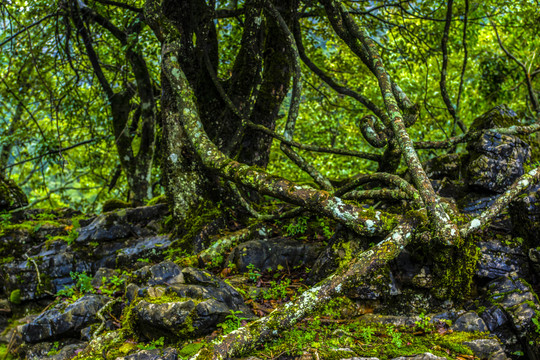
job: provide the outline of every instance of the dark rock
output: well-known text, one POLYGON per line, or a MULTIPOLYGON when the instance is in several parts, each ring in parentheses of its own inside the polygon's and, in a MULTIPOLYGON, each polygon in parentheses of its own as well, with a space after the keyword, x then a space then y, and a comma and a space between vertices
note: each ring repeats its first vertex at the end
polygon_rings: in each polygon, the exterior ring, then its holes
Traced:
POLYGON ((488 329, 482 318, 480 318, 475 312, 471 311, 460 316, 455 322, 452 326, 452 330, 459 331, 473 332, 477 331, 480 332, 484 332, 488 330, 488 329))
POLYGON ((254 240, 246 242, 234 248, 228 258, 228 262, 235 264, 239 272, 246 272, 248 265, 252 265, 256 268, 264 271, 269 268, 275 270, 279 268, 288 269, 292 269, 297 266, 313 264, 323 247, 321 243, 303 243, 289 239, 277 238, 278 239, 260 240, 254 240))
POLYGON ((0 211, 8 211, 22 207, 28 205, 28 201, 25 193, 11 180, 4 178, 4 176, 0 176, 0 211))
POLYGON ((158 349, 148 350, 142 350, 130 355, 123 357, 115 359, 117 360, 178 360, 177 350, 173 348, 168 348, 163 350, 158 349))
MULTIPOLYGON (((175 263, 165 262, 151 267, 149 271, 151 275, 147 283, 152 285, 138 289, 137 294, 141 299, 132 310, 135 321, 135 328, 138 333, 148 339, 155 339, 163 336, 175 340, 207 334, 215 330, 216 325, 224 321, 231 311, 240 312, 236 315, 240 318, 252 319, 253 315, 238 292, 233 288, 218 278, 205 271, 193 268, 180 268, 175 263)), ((137 290, 134 284, 130 292, 137 290)))
POLYGON ((540 359, 540 348, 535 345, 537 340, 536 326, 533 321, 540 311, 540 305, 536 296, 528 284, 513 274, 506 277, 502 277, 493 281, 488 284, 489 294, 493 303, 501 309, 509 320, 510 328, 506 330, 514 334, 520 344, 510 343, 514 338, 505 334, 497 334, 500 329, 495 329, 495 332, 511 352, 515 349, 519 350, 519 344, 529 359, 535 360, 540 359))
POLYGON ((461 154, 448 154, 432 158, 424 164, 424 169, 427 176, 431 179, 441 179, 446 178, 453 179, 457 179, 461 178, 462 164, 465 155, 461 154))
POLYGON ((518 115, 506 105, 502 104, 488 111, 475 119, 470 127, 469 131, 477 131, 490 129, 497 128, 504 128, 509 127, 513 125, 519 125, 518 115))
POLYGON ((477 244, 480 250, 480 257, 477 264, 476 275, 480 277, 492 279, 507 275, 514 272, 523 277, 528 275, 529 267, 527 256, 524 253, 522 247, 515 243, 512 245, 512 240, 509 236, 490 239, 489 241, 482 241, 477 244))
POLYGON ((28 255, 28 259, 18 259, 4 264, 0 266, 0 272, 3 276, 4 282, 0 283, 6 293, 10 293, 16 290, 20 290, 20 301, 34 300, 47 297, 66 287, 74 285, 74 281, 70 274, 71 272, 86 273, 91 273, 91 264, 86 253, 78 253, 73 251, 65 241, 60 240, 39 245, 33 248, 28 255), (37 279, 36 265, 40 273, 40 280, 37 279))
POLYGON ((529 248, 540 246, 540 185, 535 185, 527 190, 524 194, 514 199, 514 200, 509 207, 510 216, 514 225, 513 232, 518 236, 523 237, 526 241, 529 248))
POLYGON ((166 216, 168 210, 167 206, 163 204, 159 205, 129 209, 122 209, 117 211, 104 214, 98 217, 90 224, 84 227, 79 230, 79 236, 76 241, 80 243, 108 241, 116 240, 126 238, 131 236, 142 237, 154 235, 152 232, 144 228, 149 222, 155 219, 166 216))
POLYGON ((470 348, 473 352, 475 356, 481 359, 500 360, 507 359, 503 349, 497 340, 493 339, 479 339, 477 340, 467 341, 462 344, 470 348))
POLYGON ((50 339, 54 339, 70 335, 71 337, 87 325, 96 321, 96 315, 99 309, 104 306, 108 299, 107 297, 91 294, 84 296, 71 304, 60 304, 51 309, 44 312, 31 322, 22 327, 22 332, 24 341, 31 343, 50 339))
POLYGON ((498 193, 502 193, 519 177, 524 174, 524 166, 530 155, 530 150, 528 145, 516 136, 504 135, 498 133, 487 131, 482 135, 478 141, 470 142, 466 149, 469 151, 470 158, 467 164, 467 185, 477 187, 498 193))
POLYGON ((176 283, 184 283, 184 277, 182 273, 182 269, 176 264, 172 262, 163 262, 150 267, 150 273, 151 275, 148 281, 148 285, 162 285, 176 283))

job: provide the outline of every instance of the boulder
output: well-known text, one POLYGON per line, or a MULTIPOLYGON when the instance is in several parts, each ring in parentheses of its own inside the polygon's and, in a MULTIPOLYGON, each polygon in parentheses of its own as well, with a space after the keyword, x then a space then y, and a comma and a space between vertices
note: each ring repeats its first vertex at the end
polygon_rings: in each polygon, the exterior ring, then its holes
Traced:
POLYGON ((489 331, 484 321, 473 311, 470 311, 457 318, 456 322, 452 325, 452 329, 456 331, 474 332, 479 331, 477 332, 482 332, 489 331))
POLYGON ((501 236, 499 237, 490 239, 487 241, 481 241, 477 244, 480 250, 480 256, 477 264, 476 275, 482 278, 495 279, 512 273, 516 273, 521 277, 528 276, 529 270, 529 263, 526 255, 521 245, 514 239, 509 236, 501 236))
POLYGON ((165 262, 150 267, 148 271, 149 278, 146 282, 146 286, 129 285, 130 292, 137 291, 138 300, 134 295, 130 295, 134 304, 131 315, 134 320, 134 328, 136 332, 145 338, 150 339, 165 337, 175 340, 189 338, 210 333, 216 329, 216 325, 226 320, 233 312, 236 318, 252 319, 254 317, 249 308, 245 305, 241 296, 235 289, 218 278, 205 271, 194 268, 182 268, 171 262, 165 262))
POLYGON ((263 271, 269 269, 275 270, 279 268, 286 269, 292 269, 303 264, 309 266, 315 262, 315 260, 323 248, 323 243, 305 243, 291 239, 281 238, 275 238, 267 240, 254 240, 243 243, 235 247, 231 252, 227 260, 237 266, 238 271, 243 272, 248 271, 248 266, 253 265, 254 267, 263 271))
POLYGON ((108 302, 108 297, 92 294, 87 294, 73 303, 69 304, 62 303, 57 305, 53 308, 44 312, 28 324, 23 325, 21 331, 25 342, 32 343, 69 336, 70 337, 79 337, 78 332, 86 326, 97 321, 96 316, 97 312, 108 302))
POLYGON ((497 340, 493 339, 480 339, 476 340, 468 341, 462 343, 472 350, 475 356, 481 359, 498 360, 506 360, 507 358, 500 344, 497 340))
POLYGON ((525 281, 516 276, 516 274, 509 274, 508 276, 499 278, 489 283, 488 288, 489 296, 493 305, 481 314, 481 316, 490 330, 496 334, 503 342, 508 352, 523 351, 526 355, 528 359, 536 360, 540 359, 540 347, 536 344, 540 344, 536 325, 533 319, 538 322, 538 314, 540 314, 540 304, 536 295, 525 281))

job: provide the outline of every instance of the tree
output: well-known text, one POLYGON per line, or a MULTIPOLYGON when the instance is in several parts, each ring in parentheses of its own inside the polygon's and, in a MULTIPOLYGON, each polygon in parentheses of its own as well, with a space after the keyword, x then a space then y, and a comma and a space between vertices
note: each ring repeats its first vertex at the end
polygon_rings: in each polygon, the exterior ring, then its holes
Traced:
POLYGON ((291 216, 306 210, 332 218, 360 236, 382 240, 297 300, 262 319, 224 337, 221 342, 201 351, 198 358, 224 358, 244 353, 279 329, 287 327, 316 307, 393 258, 411 241, 431 242, 452 248, 490 222, 514 197, 540 178, 536 168, 523 175, 481 215, 460 225, 433 188, 422 163, 419 149, 437 149, 455 152, 459 145, 481 135, 480 131, 467 131, 473 116, 493 104, 475 101, 480 85, 499 92, 504 81, 525 83, 508 96, 517 102, 525 124, 497 131, 505 134, 528 135, 540 130, 540 108, 534 82, 540 71, 528 49, 508 49, 497 30, 518 19, 523 21, 520 31, 539 29, 533 3, 499 2, 483 6, 448 1, 438 8, 430 4, 322 0, 318 2, 254 0, 238 2, 147 0, 143 7, 111 1, 97 0, 92 3, 69 1, 59 3, 58 16, 63 19, 65 36, 57 41, 69 48, 75 31, 81 57, 88 60, 111 109, 113 133, 121 165, 136 202, 148 197, 158 112, 162 129, 160 154, 163 182, 184 249, 198 249, 192 241, 194 234, 205 231, 204 226, 193 230, 193 218, 218 202, 242 207, 254 219, 291 216), (362 151, 338 146, 335 137, 324 144, 305 144, 294 139, 318 139, 317 129, 298 131, 297 119, 320 116, 330 122, 332 112, 359 126, 352 137, 364 139, 362 151), (357 166, 345 172, 349 178, 334 179, 335 171, 314 166, 309 151, 351 157, 377 164, 357 166), (293 163, 307 175, 314 186, 304 185, 271 172, 272 140, 276 139, 282 153, 293 163), (365 209, 357 202, 348 202, 344 199, 407 200, 401 215, 365 209), (298 207, 285 214, 261 214, 255 209, 263 194, 298 207), (118 42, 131 71, 102 62, 119 46, 107 48, 113 38, 118 42), (157 69, 149 70, 144 51, 158 44, 161 49, 158 82, 157 69), (505 53, 504 67, 517 66, 521 73, 508 75, 491 64, 490 54, 505 53), (303 106, 327 101, 333 109, 321 115, 303 106), (471 68, 483 68, 491 77, 475 86, 471 68), (365 183, 377 183, 381 190, 354 190, 365 183), (136 156, 132 136, 138 127, 140 139, 136 156), (137 39, 147 24, 154 34, 137 39), (422 132, 442 138, 423 141, 422 132), (115 70, 123 75, 122 81, 115 78, 115 70), (280 110, 287 110, 282 125, 280 110), (473 35, 469 28, 474 26, 479 33, 473 35))

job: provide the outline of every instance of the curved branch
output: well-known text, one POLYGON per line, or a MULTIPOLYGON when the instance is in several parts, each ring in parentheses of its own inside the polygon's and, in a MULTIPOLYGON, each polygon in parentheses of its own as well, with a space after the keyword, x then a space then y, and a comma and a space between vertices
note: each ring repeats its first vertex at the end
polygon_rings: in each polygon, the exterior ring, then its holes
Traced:
POLYGON ((477 217, 461 227, 460 232, 462 237, 466 237, 472 233, 481 229, 491 222, 491 220, 501 212, 505 207, 509 205, 512 200, 524 190, 540 181, 540 168, 535 168, 519 178, 501 195, 494 201, 492 205, 477 217))
POLYGON ((382 241, 368 250, 358 255, 349 264, 321 282, 316 286, 304 292, 295 300, 280 306, 267 316, 253 322, 220 338, 213 344, 199 351, 191 360, 229 359, 249 353, 258 345, 273 338, 283 330, 291 327, 298 321, 334 297, 343 293, 363 277, 387 264, 391 260, 398 256, 402 250, 410 241, 413 237, 413 231, 418 222, 416 219, 408 219, 400 224, 382 241))
POLYGON ((368 236, 385 233, 384 222, 369 215, 367 210, 353 205, 344 203, 339 197, 335 197, 327 192, 314 189, 308 186, 301 186, 283 178, 270 175, 265 172, 233 160, 224 155, 208 137, 200 120, 193 92, 185 75, 178 63, 177 53, 180 47, 176 42, 164 43, 162 54, 164 72, 171 85, 179 105, 180 113, 177 115, 183 125, 184 130, 194 149, 201 159, 203 165, 223 177, 257 191, 262 194, 272 196, 302 207, 309 210, 321 213, 349 227, 360 234, 368 236))

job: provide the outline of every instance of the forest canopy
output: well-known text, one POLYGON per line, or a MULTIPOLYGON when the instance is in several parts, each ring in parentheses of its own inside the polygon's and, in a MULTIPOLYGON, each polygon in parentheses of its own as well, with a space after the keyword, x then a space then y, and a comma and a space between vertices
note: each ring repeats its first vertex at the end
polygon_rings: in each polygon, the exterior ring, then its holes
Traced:
MULTIPOLYGON (((160 41, 144 20, 143 1, 120 4, 103 1, 79 2, 76 10, 70 1, 46 2, 9 1, 2 3, 1 42, 2 164, 3 173, 21 186, 35 205, 46 207, 67 206, 94 211, 108 198, 131 199, 125 156, 132 156, 149 176, 152 192, 145 199, 161 194, 164 186, 159 170, 163 146, 160 115, 160 41), (142 137, 147 121, 141 114, 142 94, 130 94, 125 123, 115 126, 108 91, 118 94, 135 91, 137 80, 130 56, 134 52, 143 60, 148 73, 146 86, 153 104, 150 129, 156 136, 153 161, 136 157, 145 141, 142 137), (98 71, 85 44, 87 36, 99 65, 98 71), (81 12, 79 21, 73 11, 81 12)), ((532 123, 536 115, 528 84, 538 80, 538 22, 537 2, 528 1, 449 2, 381 2, 345 1, 341 4, 358 25, 366 29, 376 44, 389 74, 418 107, 418 120, 408 130, 414 140, 444 140, 461 133, 460 123, 467 127, 473 119, 494 106, 505 103, 518 113, 524 125, 532 123), (443 68, 446 75, 444 91, 440 84, 443 68)), ((381 108, 382 98, 376 79, 350 48, 332 28, 321 5, 315 2, 300 2, 294 10, 302 38, 302 53, 313 67, 300 60, 302 91, 294 140, 304 144, 377 153, 383 153, 365 141, 357 124, 363 117, 373 113, 349 92, 354 91, 381 108), (313 71, 315 66, 324 77, 313 71)), ((216 76, 222 81, 229 79, 236 65, 246 19, 244 2, 208 2, 214 10, 215 40, 214 49, 216 76)), ((333 179, 345 179, 360 171, 377 170, 377 163, 363 158, 298 150, 323 176, 333 179)), ((279 141, 274 139, 268 167, 270 172, 303 182, 313 181, 279 150, 279 141)), ((274 131, 282 134, 290 102, 290 68, 288 80, 283 82, 289 89, 277 111, 274 131)), ((287 49, 272 49, 258 56, 287 56, 287 49)), ((418 150, 422 160, 447 150, 418 150)))

